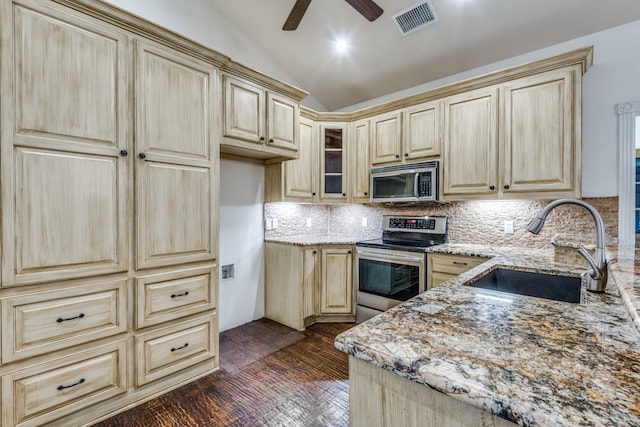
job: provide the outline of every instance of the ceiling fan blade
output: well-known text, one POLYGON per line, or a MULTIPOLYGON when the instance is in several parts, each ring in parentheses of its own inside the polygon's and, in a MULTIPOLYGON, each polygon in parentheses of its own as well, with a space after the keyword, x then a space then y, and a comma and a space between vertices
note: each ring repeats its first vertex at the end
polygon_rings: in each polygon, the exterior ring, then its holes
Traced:
POLYGON ((291 31, 296 30, 298 26, 304 15, 308 7, 312 0, 297 0, 293 7, 289 15, 282 28, 282 30, 287 31, 291 31))
POLYGON ((383 9, 379 6, 372 0, 344 0, 355 9, 369 21, 372 22, 376 20, 383 13, 383 9))

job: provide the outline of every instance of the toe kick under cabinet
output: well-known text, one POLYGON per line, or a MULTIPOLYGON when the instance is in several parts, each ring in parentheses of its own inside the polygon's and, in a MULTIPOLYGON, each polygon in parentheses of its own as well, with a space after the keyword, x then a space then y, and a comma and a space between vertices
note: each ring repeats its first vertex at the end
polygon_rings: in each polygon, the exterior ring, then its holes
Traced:
POLYGON ((318 322, 355 322, 355 299, 353 258, 354 248, 350 245, 322 245, 300 246, 290 244, 268 242, 265 247, 265 317, 298 330, 304 330, 306 326, 318 322))

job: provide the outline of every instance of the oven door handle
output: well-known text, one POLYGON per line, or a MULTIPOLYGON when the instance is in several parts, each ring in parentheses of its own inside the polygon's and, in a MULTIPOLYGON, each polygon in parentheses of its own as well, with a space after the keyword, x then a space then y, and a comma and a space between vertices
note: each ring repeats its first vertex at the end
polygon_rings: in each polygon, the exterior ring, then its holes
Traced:
POLYGON ((419 180, 420 172, 416 172, 415 174, 414 181, 414 195, 417 200, 419 197, 419 190, 418 186, 419 180))
POLYGON ((358 253, 357 259, 368 259, 380 261, 389 262, 397 261, 401 263, 409 261, 418 264, 424 264, 424 256, 416 256, 394 255, 385 255, 376 253, 362 252, 362 251, 358 253))

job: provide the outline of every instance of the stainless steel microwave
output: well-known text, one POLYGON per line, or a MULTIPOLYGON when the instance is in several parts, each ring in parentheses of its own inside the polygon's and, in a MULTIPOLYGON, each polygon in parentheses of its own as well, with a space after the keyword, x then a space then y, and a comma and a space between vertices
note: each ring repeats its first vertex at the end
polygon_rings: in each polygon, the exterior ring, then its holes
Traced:
POLYGON ((438 161, 431 161, 419 163, 406 164, 375 168, 371 169, 371 179, 370 194, 371 202, 407 202, 438 201, 438 161))

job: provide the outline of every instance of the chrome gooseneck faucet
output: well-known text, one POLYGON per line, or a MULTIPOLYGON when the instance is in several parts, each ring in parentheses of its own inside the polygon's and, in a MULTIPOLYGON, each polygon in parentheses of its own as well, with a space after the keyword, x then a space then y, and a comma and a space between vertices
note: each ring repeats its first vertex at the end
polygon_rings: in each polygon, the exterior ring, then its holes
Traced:
POLYGON ((608 277, 607 264, 605 253, 605 247, 604 226, 602 218, 597 210, 592 206, 580 200, 567 198, 554 201, 545 207, 528 225, 527 230, 532 233, 538 234, 542 228, 546 220, 549 213, 556 207, 563 204, 573 204, 581 206, 587 209, 590 213, 595 221, 596 233, 596 250, 593 258, 582 245, 579 247, 578 251, 587 261, 590 265, 591 269, 588 271, 586 279, 586 289, 593 292, 604 292, 607 282, 608 277))

